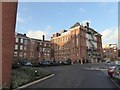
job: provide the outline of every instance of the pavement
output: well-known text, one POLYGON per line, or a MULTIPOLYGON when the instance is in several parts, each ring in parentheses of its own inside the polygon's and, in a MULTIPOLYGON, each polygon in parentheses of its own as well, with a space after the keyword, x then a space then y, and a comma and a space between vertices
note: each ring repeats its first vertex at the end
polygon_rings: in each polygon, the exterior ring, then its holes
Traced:
POLYGON ((56 75, 54 75, 54 76, 50 78, 45 80, 32 85, 27 87, 26 89, 25 87, 25 90, 27 89, 44 88, 110 88, 115 89, 115 88, 117 89, 118 87, 115 83, 111 81, 103 71, 99 70, 92 70, 86 69, 84 68, 93 67, 104 67, 104 65, 99 63, 97 64, 86 64, 80 65, 82 64, 77 64, 61 66, 45 67, 39 67, 42 68, 49 70, 56 75))

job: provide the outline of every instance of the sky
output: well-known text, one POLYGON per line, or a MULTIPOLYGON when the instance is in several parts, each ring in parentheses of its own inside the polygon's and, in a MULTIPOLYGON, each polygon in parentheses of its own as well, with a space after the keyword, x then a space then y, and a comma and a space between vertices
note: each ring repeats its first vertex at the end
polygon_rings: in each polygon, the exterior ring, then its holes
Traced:
POLYGON ((90 27, 94 29, 100 33, 101 35, 102 33, 102 41, 103 45, 106 45, 110 43, 118 43, 118 3, 116 2, 19 2, 18 5, 18 9, 16 27, 16 32, 22 33, 26 33, 27 35, 27 36, 38 39, 42 39, 42 35, 44 34, 46 39, 49 40, 53 33, 58 32, 59 32, 63 29, 65 29, 69 30, 69 28, 77 22, 83 23, 84 26, 87 20, 90 24, 90 27))

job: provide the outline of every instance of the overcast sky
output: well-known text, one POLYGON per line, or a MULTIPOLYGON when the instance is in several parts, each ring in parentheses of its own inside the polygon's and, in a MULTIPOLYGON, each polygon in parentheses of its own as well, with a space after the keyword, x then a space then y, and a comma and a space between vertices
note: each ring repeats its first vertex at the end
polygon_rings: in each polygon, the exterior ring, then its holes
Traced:
POLYGON ((22 33, 26 33, 29 37, 38 38, 36 39, 41 39, 42 37, 41 35, 45 34, 46 35, 46 39, 50 39, 51 35, 56 32, 60 32, 60 30, 65 29, 69 30, 70 27, 77 22, 79 22, 85 24, 86 21, 89 21, 90 25, 90 27, 94 29, 103 35, 102 37, 103 41, 102 41, 104 46, 105 45, 111 43, 118 43, 118 3, 116 2, 75 2, 74 3, 68 2, 43 2, 19 2, 18 7, 17 19, 16 32, 22 33))

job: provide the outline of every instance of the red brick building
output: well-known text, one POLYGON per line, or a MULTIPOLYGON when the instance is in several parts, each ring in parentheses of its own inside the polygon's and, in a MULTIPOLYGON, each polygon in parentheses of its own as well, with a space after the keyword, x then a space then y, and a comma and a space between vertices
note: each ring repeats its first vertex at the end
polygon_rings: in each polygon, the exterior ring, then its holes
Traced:
POLYGON ((29 56, 29 47, 28 44, 29 46, 29 41, 30 41, 28 37, 27 38, 26 34, 24 34, 16 33, 15 36, 15 41, 14 54, 14 59, 16 60, 27 59, 29 56))
POLYGON ((86 26, 80 25, 80 23, 76 22, 78 23, 76 23, 71 27, 69 31, 65 30, 61 30, 63 31, 61 33, 57 33, 53 34, 52 38, 51 39, 52 47, 52 51, 53 53, 52 58, 56 60, 61 60, 61 61, 70 59, 73 61, 71 62, 76 62, 80 61, 82 64, 83 60, 88 60, 90 62, 96 62, 96 60, 100 60, 102 56, 102 46, 101 37, 102 35, 97 32, 93 29, 89 27, 89 23, 86 23, 86 26))
POLYGON ((116 45, 114 46, 105 46, 103 49, 103 56, 104 58, 108 58, 112 60, 114 59, 118 59, 118 49, 116 45))
POLYGON ((15 43, 14 56, 14 60, 18 60, 16 61, 23 60, 28 60, 34 62, 36 62, 44 59, 46 60, 50 60, 51 58, 51 45, 50 41, 44 40, 45 38, 44 34, 43 36, 43 40, 36 39, 27 37, 26 34, 24 34, 16 33, 15 38, 15 43))
POLYGON ((0 34, 1 34, 0 37, 0 62, 1 65, 0 65, 2 70, 0 70, 0 88, 5 86, 9 87, 11 82, 11 69, 13 56, 14 48, 14 40, 15 28, 16 22, 17 6, 17 2, 0 2, 0 26, 1 24, 0 29, 1 27, 0 34))

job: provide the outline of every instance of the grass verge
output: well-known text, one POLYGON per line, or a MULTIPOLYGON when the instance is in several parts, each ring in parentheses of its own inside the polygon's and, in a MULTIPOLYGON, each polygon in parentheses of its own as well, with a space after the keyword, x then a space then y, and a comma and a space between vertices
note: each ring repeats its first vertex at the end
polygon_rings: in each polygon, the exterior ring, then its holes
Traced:
POLYGON ((51 72, 40 68, 38 67, 22 67, 18 69, 13 69, 12 72, 12 88, 14 89, 29 83, 42 78, 46 76, 51 75, 51 72))

